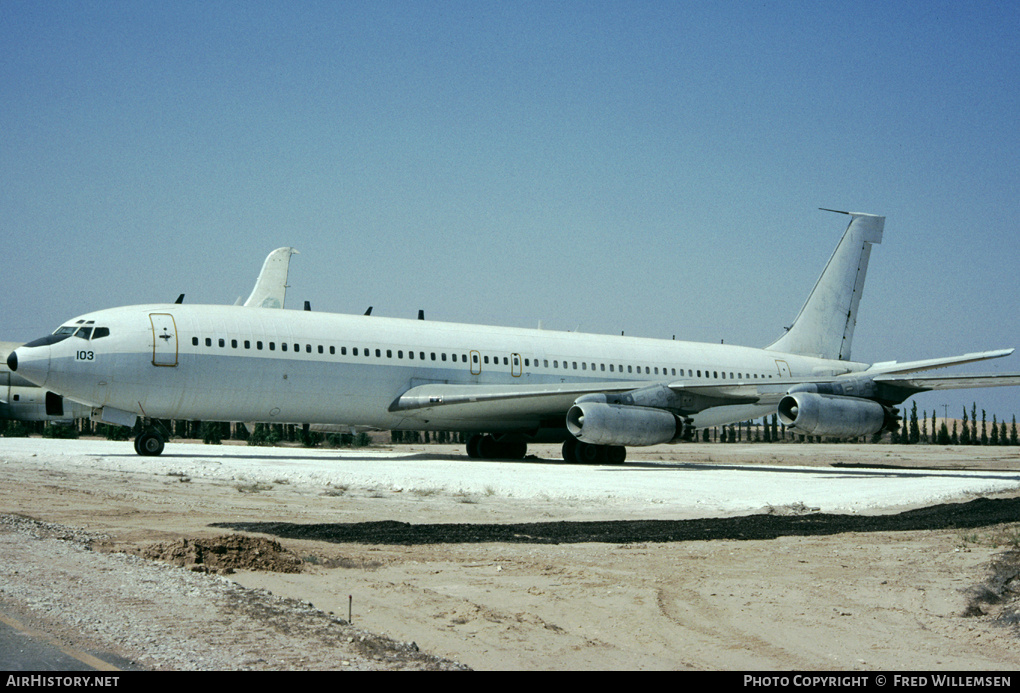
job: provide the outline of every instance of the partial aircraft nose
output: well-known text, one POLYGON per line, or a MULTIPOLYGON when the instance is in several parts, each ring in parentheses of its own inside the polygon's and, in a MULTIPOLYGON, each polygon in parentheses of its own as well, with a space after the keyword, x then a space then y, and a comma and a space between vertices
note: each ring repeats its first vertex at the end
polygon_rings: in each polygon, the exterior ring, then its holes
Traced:
POLYGON ((50 377, 50 350, 49 346, 28 348, 24 345, 10 353, 7 359, 7 364, 12 372, 16 371, 21 376, 37 385, 43 386, 50 377))

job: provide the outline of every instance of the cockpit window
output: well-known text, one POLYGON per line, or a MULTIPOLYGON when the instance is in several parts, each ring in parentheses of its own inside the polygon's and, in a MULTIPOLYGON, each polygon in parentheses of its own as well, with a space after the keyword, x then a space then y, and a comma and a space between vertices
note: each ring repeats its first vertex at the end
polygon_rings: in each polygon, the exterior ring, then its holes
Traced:
POLYGON ((96 327, 92 335, 92 339, 97 339, 111 335, 109 328, 103 327, 96 327))
POLYGON ((73 335, 79 338, 88 340, 91 336, 93 329, 92 327, 82 327, 73 335))
POLYGON ((52 335, 70 335, 74 333, 78 329, 78 325, 71 325, 69 326, 63 326, 57 329, 52 335))

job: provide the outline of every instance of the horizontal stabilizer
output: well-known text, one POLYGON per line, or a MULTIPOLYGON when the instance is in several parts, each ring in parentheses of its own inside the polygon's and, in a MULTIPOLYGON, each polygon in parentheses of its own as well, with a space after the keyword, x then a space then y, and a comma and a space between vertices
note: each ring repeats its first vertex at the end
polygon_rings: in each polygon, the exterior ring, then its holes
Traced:
POLYGON ((996 387, 1003 386, 1020 386, 1020 373, 1009 373, 1007 374, 976 374, 972 375, 962 374, 917 377, 906 375, 879 375, 874 378, 875 382, 895 385, 923 391, 996 387))
POLYGON ((864 374, 870 375, 877 374, 899 374, 930 370, 1008 356, 1014 352, 1013 348, 1007 349, 970 353, 957 356, 923 360, 900 363, 894 361, 890 362, 882 362, 873 364, 864 374))

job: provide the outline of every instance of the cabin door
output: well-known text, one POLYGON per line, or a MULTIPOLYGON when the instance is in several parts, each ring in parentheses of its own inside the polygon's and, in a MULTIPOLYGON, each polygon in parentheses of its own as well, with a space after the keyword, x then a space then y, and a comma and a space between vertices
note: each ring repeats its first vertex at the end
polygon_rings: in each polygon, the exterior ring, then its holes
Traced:
POLYGON ((176 367, 178 363, 178 345, 176 325, 171 314, 149 314, 153 332, 153 352, 152 365, 160 367, 176 367))

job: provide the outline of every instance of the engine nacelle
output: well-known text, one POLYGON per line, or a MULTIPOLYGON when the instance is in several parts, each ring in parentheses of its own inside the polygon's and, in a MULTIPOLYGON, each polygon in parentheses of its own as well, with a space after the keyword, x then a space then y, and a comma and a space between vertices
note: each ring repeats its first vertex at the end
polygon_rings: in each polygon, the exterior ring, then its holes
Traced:
POLYGON ((578 440, 589 444, 621 446, 645 446, 669 442, 682 436, 685 424, 677 416, 661 409, 578 401, 567 413, 566 422, 568 431, 578 440))
POLYGON ((866 436, 879 432, 887 425, 887 409, 877 402, 861 398, 819 394, 804 392, 794 392, 783 397, 778 406, 778 415, 783 424, 809 435, 845 437, 866 436))

